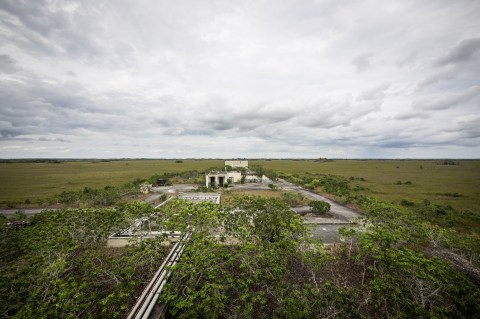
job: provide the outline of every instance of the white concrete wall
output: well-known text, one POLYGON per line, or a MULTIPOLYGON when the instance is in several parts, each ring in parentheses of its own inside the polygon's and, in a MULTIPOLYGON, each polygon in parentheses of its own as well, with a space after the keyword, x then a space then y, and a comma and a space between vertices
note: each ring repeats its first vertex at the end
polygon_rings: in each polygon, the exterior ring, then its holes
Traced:
POLYGON ((236 183, 240 183, 242 177, 241 172, 236 172, 230 171, 232 172, 228 172, 227 176, 227 180, 230 184, 230 178, 233 178, 233 182, 236 183))

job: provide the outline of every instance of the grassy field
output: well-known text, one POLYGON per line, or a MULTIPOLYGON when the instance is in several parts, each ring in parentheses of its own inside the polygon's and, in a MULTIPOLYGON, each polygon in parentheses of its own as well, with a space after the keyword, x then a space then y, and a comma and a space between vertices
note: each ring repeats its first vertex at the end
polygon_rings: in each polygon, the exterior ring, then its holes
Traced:
MULTIPOLYGON (((295 174, 313 174, 317 173, 341 175, 350 178, 351 176, 365 179, 365 181, 356 180, 351 183, 367 188, 361 193, 392 202, 399 202, 403 199, 418 202, 428 199, 434 203, 450 205, 459 210, 480 211, 480 160, 470 161, 456 161, 457 165, 439 165, 441 161, 431 160, 337 160, 325 162, 318 162, 311 160, 251 160, 250 165, 258 165, 280 172, 295 174)), ((139 178, 144 179, 156 174, 194 170, 203 171, 211 167, 223 167, 223 160, 183 160, 183 163, 178 163, 174 160, 126 160, 124 161, 77 161, 57 163, 0 163, 0 202, 5 201, 23 202, 27 199, 33 201, 38 198, 44 198, 55 195, 66 190, 79 190, 85 187, 99 188, 109 185, 121 185, 139 178)))
POLYGON ((67 190, 79 190, 85 187, 100 188, 108 185, 115 186, 122 185, 138 178, 143 179, 148 178, 155 174, 162 174, 168 172, 179 172, 191 170, 202 171, 211 167, 223 166, 223 161, 215 160, 183 160, 183 163, 178 163, 174 160, 130 160, 126 161, 78 161, 55 163, 0 163, 0 202, 5 201, 23 202, 27 199, 33 201, 38 198, 44 198, 55 195, 67 190))
POLYGON ((340 175, 348 178, 353 177, 365 178, 365 181, 354 181, 353 184, 367 188, 361 193, 391 202, 399 203, 403 198, 417 203, 427 199, 432 202, 445 205, 450 205, 459 210, 469 210, 473 212, 480 212, 480 160, 454 161, 459 165, 439 165, 443 161, 431 160, 337 160, 326 162, 283 160, 262 161, 250 161, 250 165, 259 165, 274 171, 295 174, 313 174, 318 173, 340 175))

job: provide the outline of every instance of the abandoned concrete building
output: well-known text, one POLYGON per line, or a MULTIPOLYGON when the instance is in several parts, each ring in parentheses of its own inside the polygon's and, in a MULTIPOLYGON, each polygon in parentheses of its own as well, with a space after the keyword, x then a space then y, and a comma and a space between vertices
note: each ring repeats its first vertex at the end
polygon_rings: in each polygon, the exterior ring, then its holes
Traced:
POLYGON ((267 183, 272 181, 264 175, 259 177, 256 173, 248 170, 248 161, 244 160, 240 160, 238 161, 225 161, 225 171, 212 171, 206 174, 206 187, 209 188, 213 186, 218 186, 223 187, 227 183, 230 185, 236 183, 267 183), (243 171, 227 171, 227 167, 234 168, 241 168, 243 171))
POLYGON ((230 184, 237 183, 241 182, 242 176, 241 172, 233 171, 212 171, 207 174, 206 175, 206 187, 210 187, 214 185, 222 186, 226 183, 230 184))

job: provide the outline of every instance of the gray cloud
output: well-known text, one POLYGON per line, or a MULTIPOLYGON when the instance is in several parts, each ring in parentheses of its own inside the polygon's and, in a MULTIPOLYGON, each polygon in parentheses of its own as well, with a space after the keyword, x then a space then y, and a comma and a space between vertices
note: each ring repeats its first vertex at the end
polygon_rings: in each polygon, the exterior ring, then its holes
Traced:
POLYGON ((8 55, 3 54, 1 55, 0 56, 0 72, 7 73, 14 73, 20 71, 21 68, 17 66, 17 64, 15 60, 8 55))
POLYGON ((456 68, 449 67, 442 69, 431 74, 425 79, 419 83, 419 88, 423 88, 430 85, 440 82, 444 82, 446 81, 453 80, 458 77, 458 76, 460 72, 461 71, 456 68))
POLYGON ((61 138, 53 138, 55 139, 42 137, 38 139, 38 141, 47 142, 56 142, 67 143, 71 143, 71 141, 67 139, 61 138))
POLYGON ((363 72, 370 68, 371 64, 374 54, 370 52, 369 52, 358 55, 351 62, 356 68, 358 73, 359 72, 363 72))
POLYGON ((443 57, 437 61, 436 65, 441 65, 439 66, 451 64, 464 63, 473 60, 477 54, 480 50, 480 38, 467 38, 469 39, 464 39, 457 44, 454 48, 443 57))
POLYGON ((379 99, 383 100, 385 96, 385 95, 384 91, 388 89, 391 85, 389 83, 385 83, 372 89, 361 92, 357 97, 357 100, 361 101, 362 100, 375 100, 379 99))
POLYGON ((411 110, 412 111, 408 111, 400 113, 394 116, 393 115, 393 119, 398 120, 403 120, 422 119, 427 119, 431 117, 431 115, 427 113, 421 111, 417 111, 411 110))
POLYGON ((455 132, 459 132, 462 137, 468 139, 480 139, 480 115, 476 115, 462 116, 455 120, 455 132))
POLYGON ((480 86, 473 86, 461 92, 455 92, 426 97, 415 101, 411 104, 415 108, 419 108, 425 110, 443 110, 458 106, 460 104, 468 101, 474 98, 480 94, 480 86))

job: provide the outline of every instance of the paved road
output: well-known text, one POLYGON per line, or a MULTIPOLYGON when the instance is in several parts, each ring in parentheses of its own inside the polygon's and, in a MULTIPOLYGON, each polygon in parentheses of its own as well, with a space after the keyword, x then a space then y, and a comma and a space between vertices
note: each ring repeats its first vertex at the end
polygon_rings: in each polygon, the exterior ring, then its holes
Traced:
POLYGON ((281 189, 287 190, 296 191, 302 194, 306 197, 310 199, 317 200, 321 200, 327 202, 331 205, 330 213, 337 216, 338 218, 343 219, 347 221, 352 221, 363 216, 360 213, 354 210, 339 204, 323 196, 304 189, 303 188, 288 182, 284 180, 280 180, 278 184, 281 189))

